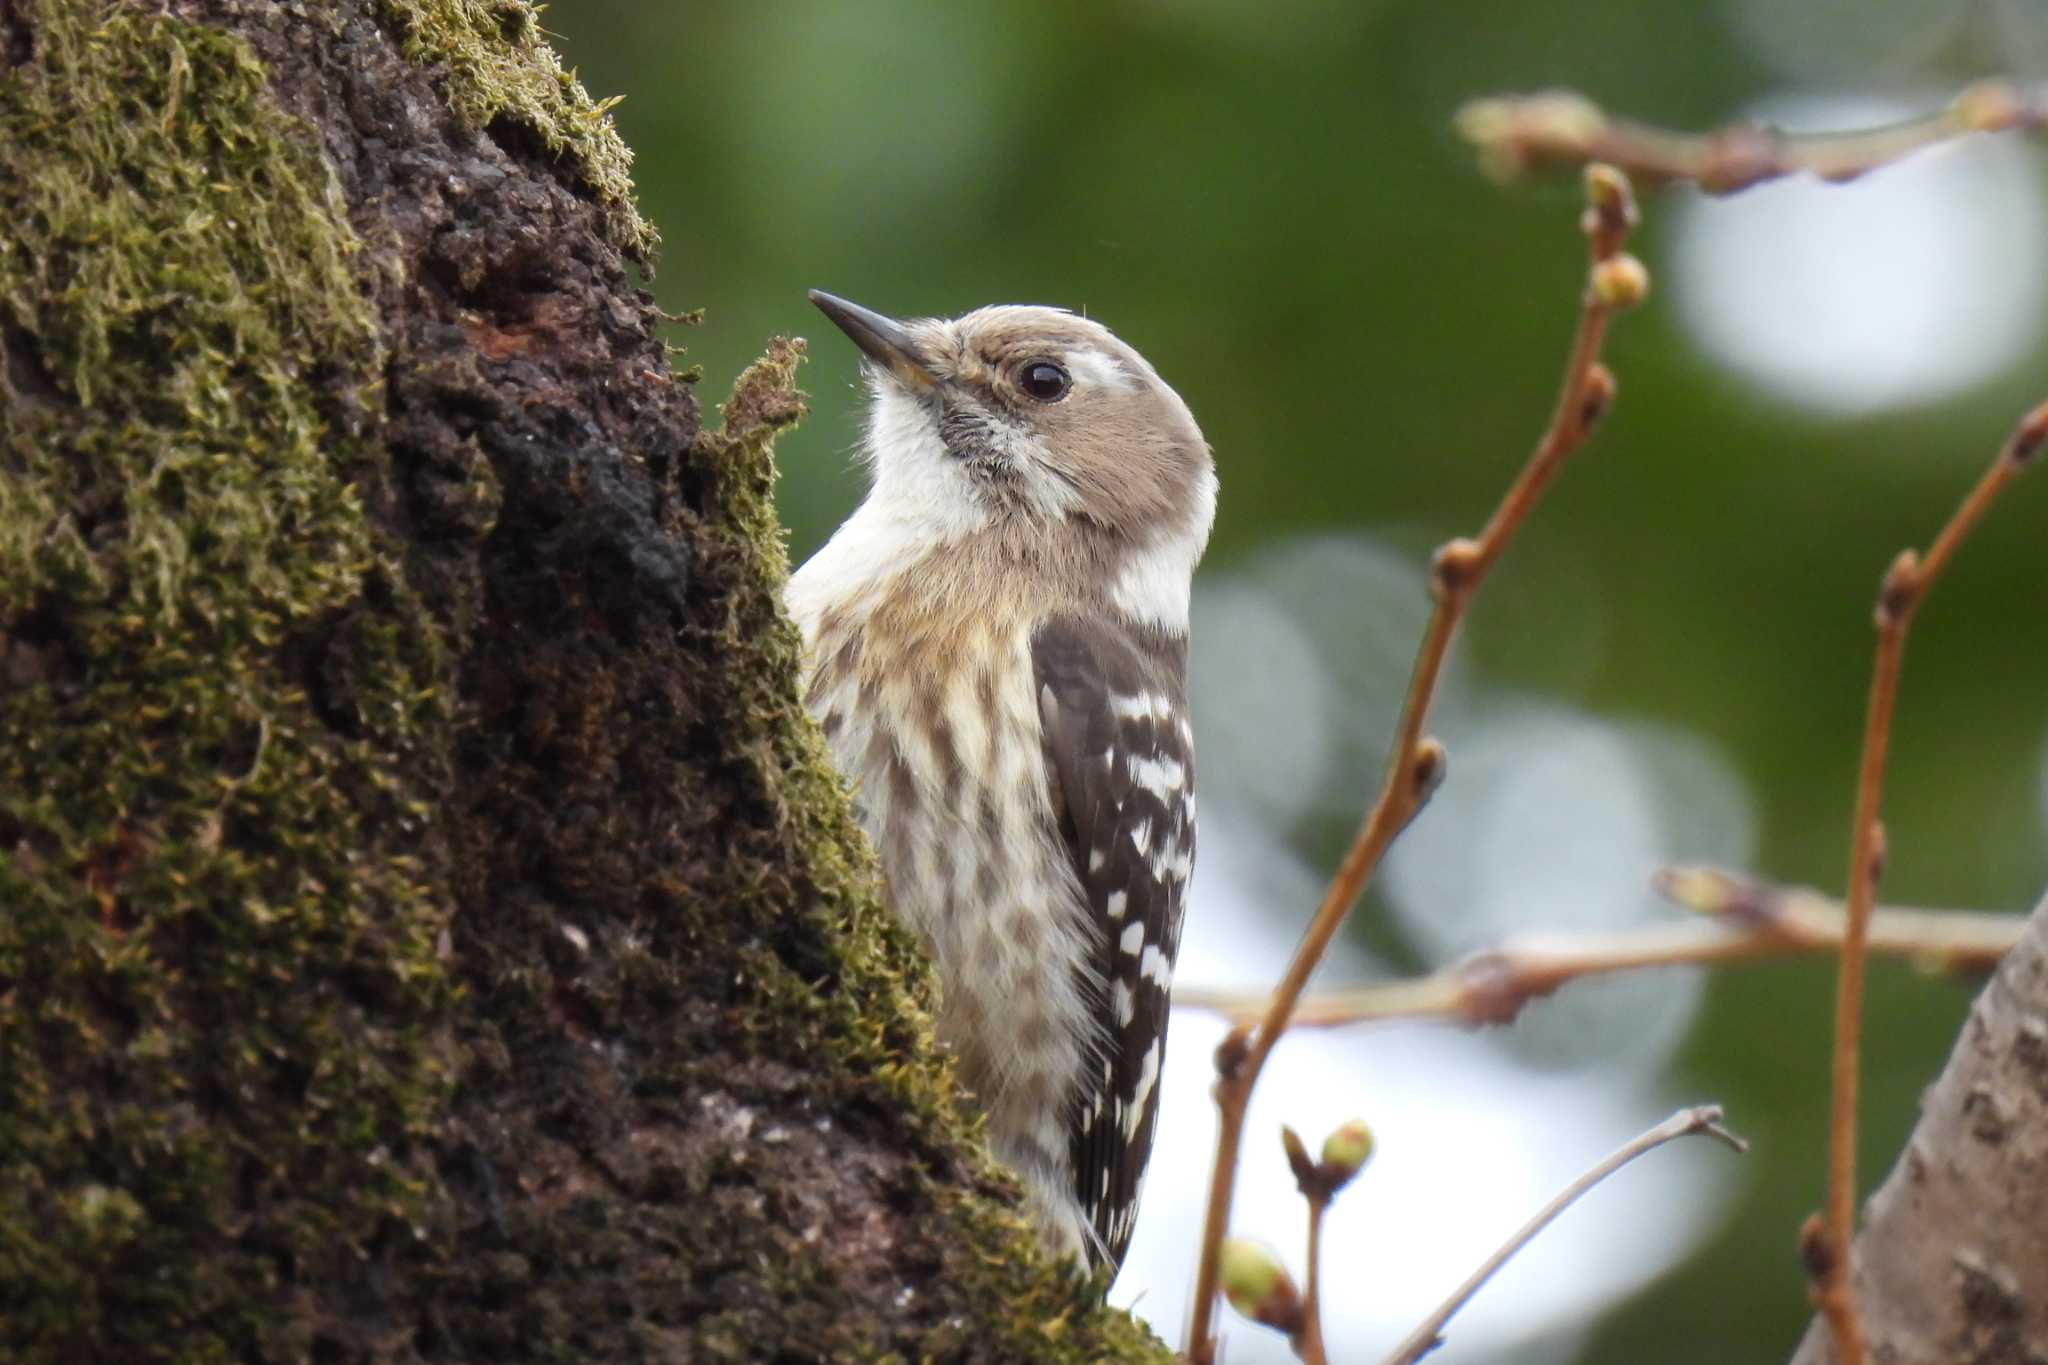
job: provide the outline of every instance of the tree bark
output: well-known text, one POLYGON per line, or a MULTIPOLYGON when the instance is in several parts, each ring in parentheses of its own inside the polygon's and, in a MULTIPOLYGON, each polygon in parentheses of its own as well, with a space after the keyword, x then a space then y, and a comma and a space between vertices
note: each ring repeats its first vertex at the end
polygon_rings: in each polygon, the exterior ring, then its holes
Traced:
MULTIPOLYGON (((1854 1283, 1872 1360, 1885 1365, 2048 1365, 2048 901, 2044 901, 1973 1007, 1949 1061, 1922 1099, 1922 1116, 1890 1176, 1867 1204, 1863 1229, 1855 1244, 1854 1283)), ((1825 1365, 1838 1357, 1824 1323, 1816 1318, 1794 1359, 1796 1365, 1825 1365)))
POLYGON ((651 249, 610 123, 556 63, 524 1, 0 0, 0 1335, 7 1361, 260 1360, 1164 1359, 1163 1347, 1042 1254, 960 1112, 928 1030, 929 969, 877 900, 872 864, 796 695, 796 641, 776 602, 786 567, 771 500, 773 432, 801 414, 787 342, 742 380, 716 433, 669 364, 658 309, 627 277, 651 249))

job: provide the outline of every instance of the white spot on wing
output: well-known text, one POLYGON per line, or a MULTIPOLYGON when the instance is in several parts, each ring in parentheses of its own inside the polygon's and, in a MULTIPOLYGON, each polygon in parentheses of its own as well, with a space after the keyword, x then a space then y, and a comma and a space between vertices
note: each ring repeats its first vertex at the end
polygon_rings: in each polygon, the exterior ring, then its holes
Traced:
MULTIPOLYGON (((1145 928, 1143 923, 1134 921, 1125 928, 1120 940, 1121 952, 1134 957, 1139 956, 1144 946, 1145 928)), ((1124 893, 1118 892, 1116 897, 1122 897, 1124 893)))
POLYGON ((1185 771, 1181 763, 1169 756, 1152 757, 1142 756, 1133 758, 1130 764, 1130 773, 1132 781, 1165 804, 1170 804, 1173 793, 1180 791, 1185 781, 1185 771))
POLYGON ((1123 1130, 1127 1141, 1135 1139, 1151 1093, 1157 1081, 1162 1055, 1164 1039, 1156 1039, 1147 1054, 1143 1068, 1133 1089, 1131 1101, 1123 1114, 1123 1130))
POLYGON ((1165 700, 1148 693, 1141 693, 1132 695, 1112 695, 1108 700, 1113 715, 1121 719, 1140 720, 1149 718, 1155 714, 1155 710, 1166 705, 1165 700))

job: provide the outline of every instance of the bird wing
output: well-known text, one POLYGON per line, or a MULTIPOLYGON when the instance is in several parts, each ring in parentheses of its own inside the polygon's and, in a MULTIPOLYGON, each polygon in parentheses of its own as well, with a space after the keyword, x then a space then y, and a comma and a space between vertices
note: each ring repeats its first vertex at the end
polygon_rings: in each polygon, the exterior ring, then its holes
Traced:
POLYGON ((1060 619, 1041 627, 1032 640, 1041 724, 1057 815, 1097 934, 1082 985, 1105 1024, 1072 1102, 1070 1155, 1078 1199, 1100 1244, 1093 1249, 1113 1267, 1119 1265, 1129 1242, 1155 1129, 1173 970, 1195 843, 1194 758, 1185 702, 1185 640, 1144 633, 1104 620, 1060 619))

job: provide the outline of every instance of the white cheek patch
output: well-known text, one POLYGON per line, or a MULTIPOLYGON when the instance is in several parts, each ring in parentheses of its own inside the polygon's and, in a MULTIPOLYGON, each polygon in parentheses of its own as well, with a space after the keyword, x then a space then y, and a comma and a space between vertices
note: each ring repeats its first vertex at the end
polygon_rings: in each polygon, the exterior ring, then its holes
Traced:
POLYGON ((1168 537, 1165 541, 1139 549, 1125 561, 1112 588, 1112 598, 1119 609, 1131 620, 1177 632, 1186 632, 1189 620, 1189 603, 1194 557, 1180 537, 1168 537))
POLYGON ((1070 372, 1079 384, 1123 391, 1133 391, 1137 388, 1138 378, 1112 356, 1091 348, 1080 348, 1069 353, 1065 358, 1070 372))
POLYGON ((1112 587, 1112 600, 1132 620, 1183 633, 1188 627, 1191 577, 1206 545, 1214 515, 1216 480, 1213 470, 1205 470, 1196 485, 1188 519, 1181 526, 1165 530, 1127 556, 1112 587))

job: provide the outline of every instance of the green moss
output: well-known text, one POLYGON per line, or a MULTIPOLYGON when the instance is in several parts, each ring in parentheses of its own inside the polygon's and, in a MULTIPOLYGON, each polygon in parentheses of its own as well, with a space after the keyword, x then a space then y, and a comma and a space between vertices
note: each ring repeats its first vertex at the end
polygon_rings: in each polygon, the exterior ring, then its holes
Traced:
MULTIPOLYGON (((729 612, 715 645, 735 692, 731 710, 764 737, 753 776, 792 848, 791 862, 809 875, 795 900, 823 919, 834 958, 826 974, 839 988, 822 996, 806 982, 789 981, 771 1013, 836 1038, 860 1073, 886 1075, 923 1110, 949 1085, 930 1039, 934 979, 927 957, 880 902, 877 863, 857 824, 818 730, 803 710, 795 681, 800 675, 801 638, 778 604, 789 574, 785 534, 773 504, 775 435, 805 415, 793 381, 804 343, 777 337, 766 356, 743 373, 722 410, 723 428, 700 436, 695 456, 715 482, 721 524, 707 529, 727 562, 718 569, 743 589, 726 595, 729 612)), ((785 901, 762 907, 765 913, 784 913, 785 901)))
POLYGON ((604 209, 608 240, 620 250, 643 257, 651 256, 659 237, 637 211, 630 178, 631 152, 618 134, 608 111, 616 100, 594 101, 547 43, 538 20, 543 7, 524 0, 379 0, 381 10, 402 32, 402 50, 410 61, 437 64, 447 71, 443 94, 451 108, 475 128, 488 128, 505 120, 530 133, 604 209))
POLYGON ((415 1141, 433 1122, 445 1083, 428 1031, 450 994, 434 950, 443 915, 419 832, 427 797, 394 774, 430 771, 447 721, 435 694, 440 649, 358 506, 349 477, 367 466, 382 354, 342 203, 307 129, 271 104, 261 63, 234 37, 120 7, 49 0, 26 7, 37 60, 0 76, 0 310, 7 426, 0 436, 0 1012, 0 1355, 18 1361, 303 1355, 275 1304, 287 1281, 356 1275, 384 1227, 416 1225, 424 1203, 415 1141))

